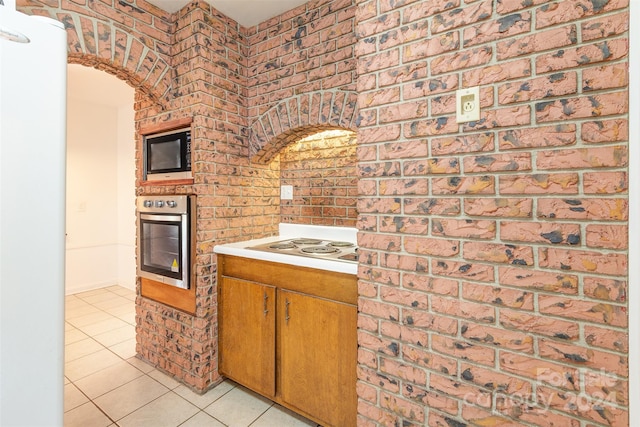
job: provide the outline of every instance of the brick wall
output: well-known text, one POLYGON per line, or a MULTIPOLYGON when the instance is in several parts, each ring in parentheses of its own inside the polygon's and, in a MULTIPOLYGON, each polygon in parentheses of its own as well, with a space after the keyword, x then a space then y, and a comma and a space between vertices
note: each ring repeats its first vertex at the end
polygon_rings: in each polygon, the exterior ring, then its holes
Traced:
POLYGON ((269 208, 278 191, 279 150, 293 141, 325 128, 357 129, 359 238, 359 425, 484 425, 595 426, 628 424, 627 222, 628 218, 628 71, 628 0, 519 1, 317 0, 254 28, 242 29, 201 2, 170 16, 138 0, 125 7, 118 2, 21 1, 21 10, 61 17, 70 35, 71 60, 101 67, 136 86, 137 126, 193 116, 197 151, 195 183, 185 186, 139 186, 139 193, 180 192, 198 194, 198 316, 189 316, 148 300, 138 299, 139 333, 145 357, 200 390, 218 380, 215 364, 215 260, 210 250, 215 243, 250 238, 272 230, 280 212, 269 208), (454 89, 481 85, 482 120, 461 126, 454 122, 454 89), (355 21, 357 40, 345 27, 355 21), (99 50, 101 39, 114 41, 99 50))
MULTIPOLYGON (((202 1, 193 2, 175 14, 169 14, 141 0, 124 3, 116 0, 89 1, 19 0, 18 5, 23 12, 53 17, 62 21, 67 29, 69 62, 98 68, 117 76, 136 88, 136 129, 159 127, 176 120, 192 119, 193 182, 150 184, 142 181, 142 136, 136 134, 137 194, 192 194, 197 196, 196 251, 196 315, 192 316, 143 297, 137 300, 137 351, 139 355, 196 390, 205 390, 217 381, 217 340, 216 263, 213 245, 276 234, 281 217, 279 202, 280 159, 276 154, 287 144, 322 129, 342 128, 355 130, 354 60, 337 63, 353 53, 353 7, 350 2, 317 1, 253 29, 243 28, 202 1), (290 89, 267 98, 258 98, 255 89, 263 85, 258 67, 275 68, 273 62, 262 64, 264 58, 257 49, 250 53, 248 41, 252 36, 252 42, 271 39, 272 55, 279 55, 282 49, 293 51, 298 58, 269 78, 291 88, 306 79, 315 82, 307 88, 290 89), (301 69, 319 35, 327 39, 323 50, 312 55, 337 53, 332 63, 347 77, 329 89, 331 76, 317 77, 312 69, 301 69), (259 123, 263 134, 251 133, 249 106, 261 103, 266 114, 259 123), (295 29, 295 44, 282 32, 281 21, 295 29), (331 19, 343 29, 338 33, 327 29, 331 19), (255 135, 260 142, 258 146, 249 142, 255 135), (344 34, 344 20, 352 29, 344 34), (263 155, 252 160, 252 155, 261 150, 263 155), (313 23, 322 19, 322 26, 313 23)), ((340 208, 345 210, 345 221, 354 221, 353 200, 340 199, 340 208)), ((349 141, 350 160, 355 162, 353 141, 349 141)), ((330 221, 339 222, 339 212, 334 208, 330 221)), ((350 166, 352 181, 349 196, 353 197, 353 162, 350 166)), ((344 173, 334 164, 330 168, 332 174, 344 173)), ((335 152, 343 153, 334 145, 335 152)))
POLYGON ((424 1, 359 0, 357 14, 360 126, 358 131, 360 260, 359 343, 359 426, 427 425, 432 426, 501 425, 572 426, 628 425, 628 325, 627 321, 628 131, 628 1, 607 1, 424 1), (481 120, 463 125, 455 124, 455 89, 481 86, 481 120))
POLYGON ((290 223, 355 227, 357 215, 356 209, 357 193, 356 158, 356 141, 354 133, 339 131, 327 131, 307 137, 282 149, 280 156, 280 167, 281 185, 292 185, 294 193, 293 200, 281 200, 281 222, 290 223))

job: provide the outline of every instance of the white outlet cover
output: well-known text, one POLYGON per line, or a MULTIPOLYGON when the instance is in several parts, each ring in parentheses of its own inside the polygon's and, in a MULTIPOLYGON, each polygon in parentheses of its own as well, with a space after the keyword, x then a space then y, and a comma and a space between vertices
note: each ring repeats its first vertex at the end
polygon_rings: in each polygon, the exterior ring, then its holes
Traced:
POLYGON ((293 186, 291 185, 282 185, 281 187, 281 191, 280 196, 281 200, 292 200, 293 198, 293 186))
POLYGON ((479 96, 480 92, 479 86, 456 90, 456 123, 464 123, 478 121, 480 120, 480 101, 479 96))

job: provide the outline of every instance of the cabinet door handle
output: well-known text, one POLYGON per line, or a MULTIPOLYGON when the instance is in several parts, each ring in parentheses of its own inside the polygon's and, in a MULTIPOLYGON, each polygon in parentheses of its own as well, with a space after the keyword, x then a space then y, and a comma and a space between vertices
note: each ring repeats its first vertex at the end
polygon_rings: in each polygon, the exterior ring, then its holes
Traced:
POLYGON ((267 304, 268 298, 268 296, 266 292, 264 292, 263 301, 263 312, 265 317, 267 316, 268 312, 267 304))
POLYGON ((289 307, 290 303, 287 298, 286 300, 285 298, 285 322, 287 325, 290 318, 289 313, 289 307))

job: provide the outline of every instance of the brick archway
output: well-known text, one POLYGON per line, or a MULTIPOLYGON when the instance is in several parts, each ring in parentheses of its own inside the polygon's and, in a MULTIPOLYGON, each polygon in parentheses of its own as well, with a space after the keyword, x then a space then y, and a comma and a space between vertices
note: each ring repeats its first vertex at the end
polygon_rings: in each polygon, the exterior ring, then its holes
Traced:
POLYGON ((334 129, 344 129, 356 131, 357 105, 357 93, 353 91, 330 90, 326 91, 318 91, 300 95, 281 101, 257 118, 250 127, 249 143, 250 147, 250 156, 253 162, 266 163, 286 145, 320 131, 334 129))
POLYGON ((138 38, 124 31, 111 23, 99 20, 95 18, 64 13, 58 13, 56 18, 62 22, 67 30, 68 62, 93 67, 110 73, 125 81, 137 90, 143 93, 153 102, 162 108, 168 103, 171 86, 170 66, 167 62, 138 38))

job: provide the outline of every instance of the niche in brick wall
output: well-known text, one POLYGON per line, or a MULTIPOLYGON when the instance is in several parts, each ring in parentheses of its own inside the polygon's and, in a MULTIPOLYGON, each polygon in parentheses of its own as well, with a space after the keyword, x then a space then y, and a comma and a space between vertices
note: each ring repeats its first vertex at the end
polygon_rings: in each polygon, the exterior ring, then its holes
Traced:
POLYGON ((293 185, 293 200, 281 200, 281 222, 290 223, 355 227, 357 216, 356 206, 357 198, 356 149, 356 134, 350 131, 330 130, 313 134, 289 145, 282 149, 279 154, 281 177, 281 185, 293 185))

